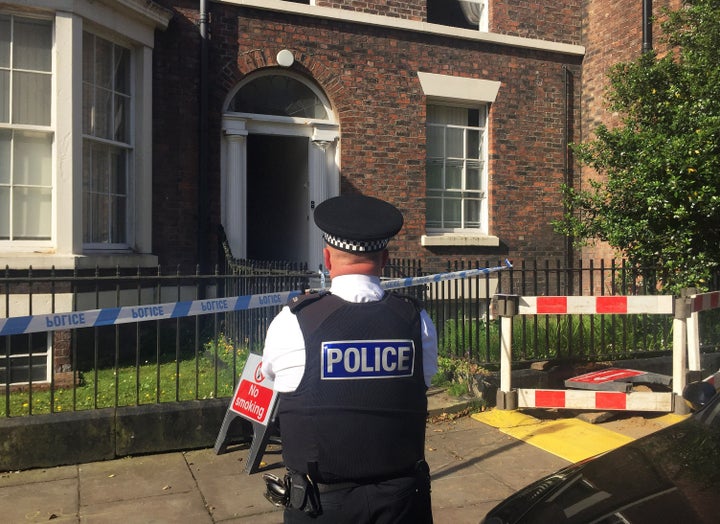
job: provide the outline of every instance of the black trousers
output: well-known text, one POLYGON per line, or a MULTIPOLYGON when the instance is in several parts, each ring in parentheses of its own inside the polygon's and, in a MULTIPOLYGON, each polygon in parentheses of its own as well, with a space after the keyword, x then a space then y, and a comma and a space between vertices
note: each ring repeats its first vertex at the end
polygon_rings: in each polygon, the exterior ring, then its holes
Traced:
POLYGON ((432 524, 431 498, 429 488, 420 486, 417 477, 402 477, 373 484, 366 484, 320 493, 321 514, 313 517, 300 510, 288 508, 284 512, 284 524, 312 523, 339 524, 432 524))

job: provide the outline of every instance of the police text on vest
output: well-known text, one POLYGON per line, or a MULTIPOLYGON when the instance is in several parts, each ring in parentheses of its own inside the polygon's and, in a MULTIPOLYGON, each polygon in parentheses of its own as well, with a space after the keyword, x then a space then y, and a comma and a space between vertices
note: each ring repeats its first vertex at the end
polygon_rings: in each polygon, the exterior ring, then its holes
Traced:
POLYGON ((361 341, 342 341, 322 342, 322 379, 326 380, 341 379, 377 378, 387 378, 412 376, 415 363, 415 348, 412 340, 365 340, 361 341))

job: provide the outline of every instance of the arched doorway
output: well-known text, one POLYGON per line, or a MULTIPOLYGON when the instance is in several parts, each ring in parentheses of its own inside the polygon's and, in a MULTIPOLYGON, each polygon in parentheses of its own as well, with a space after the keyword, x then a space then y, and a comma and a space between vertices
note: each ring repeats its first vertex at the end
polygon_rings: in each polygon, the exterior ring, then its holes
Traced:
POLYGON ((234 256, 241 258, 306 262, 312 270, 322 265, 322 236, 312 220, 312 211, 316 204, 339 193, 338 141, 339 130, 328 101, 320 90, 301 76, 278 68, 257 72, 245 79, 229 97, 223 117, 222 222, 234 256))

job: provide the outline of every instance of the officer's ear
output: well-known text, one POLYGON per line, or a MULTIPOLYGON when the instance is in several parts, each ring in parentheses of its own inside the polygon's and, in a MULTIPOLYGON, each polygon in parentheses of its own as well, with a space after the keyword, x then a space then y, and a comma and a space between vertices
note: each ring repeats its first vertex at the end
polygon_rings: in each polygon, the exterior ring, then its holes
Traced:
POLYGON ((330 251, 326 246, 323 250, 323 254, 324 264, 327 271, 330 271, 332 266, 331 261, 330 251))

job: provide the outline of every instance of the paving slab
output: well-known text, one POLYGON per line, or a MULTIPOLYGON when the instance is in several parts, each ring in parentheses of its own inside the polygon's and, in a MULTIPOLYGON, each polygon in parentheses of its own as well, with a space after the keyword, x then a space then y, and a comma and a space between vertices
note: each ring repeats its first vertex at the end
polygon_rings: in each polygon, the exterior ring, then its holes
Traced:
POLYGON ((201 494, 197 491, 192 491, 159 496, 150 496, 134 499, 123 499, 80 507, 80 523, 85 524, 173 524, 179 523, 210 524, 215 522, 206 510, 201 494))
MULTIPOLYGON (((12 524, 30 522, 118 523, 129 524, 168 523, 179 524, 280 524, 283 512, 264 499, 263 471, 284 475, 279 446, 270 444, 263 455, 260 472, 249 475, 245 472, 249 450, 247 445, 229 446, 226 453, 217 455, 212 448, 148 455, 56 468, 0 473, 0 522, 12 524)), ((443 416, 448 399, 438 395, 433 402, 433 416, 428 424, 426 443, 426 455, 431 468, 433 513, 436 524, 475 524, 502 499, 533 481, 571 462, 505 433, 496 427, 462 415, 443 416)), ((456 401, 449 413, 462 413, 456 401)))
POLYGON ((122 501, 139 501, 147 497, 168 496, 179 493, 186 493, 196 490, 196 485, 182 453, 166 453, 160 454, 85 464, 79 466, 80 505, 84 507, 122 501))
MULTIPOLYGON (((185 454, 188 465, 205 500, 208 511, 217 522, 223 522, 233 519, 249 518, 256 522, 261 522, 255 519, 272 513, 266 517, 268 522, 282 522, 282 511, 271 504, 264 497, 264 483, 261 472, 250 475, 244 472, 248 451, 246 447, 230 449, 228 453, 217 455, 210 449, 189 452, 185 454)), ((279 465, 262 471, 272 471, 281 478, 286 470, 279 465)))
MULTIPOLYGON (((10 524, 18 523, 59 522, 65 523, 78 522, 78 489, 77 478, 58 478, 53 480, 36 482, 20 483, 0 487, 0 521, 10 524)), ((38 475, 31 475, 36 479, 38 475)))

